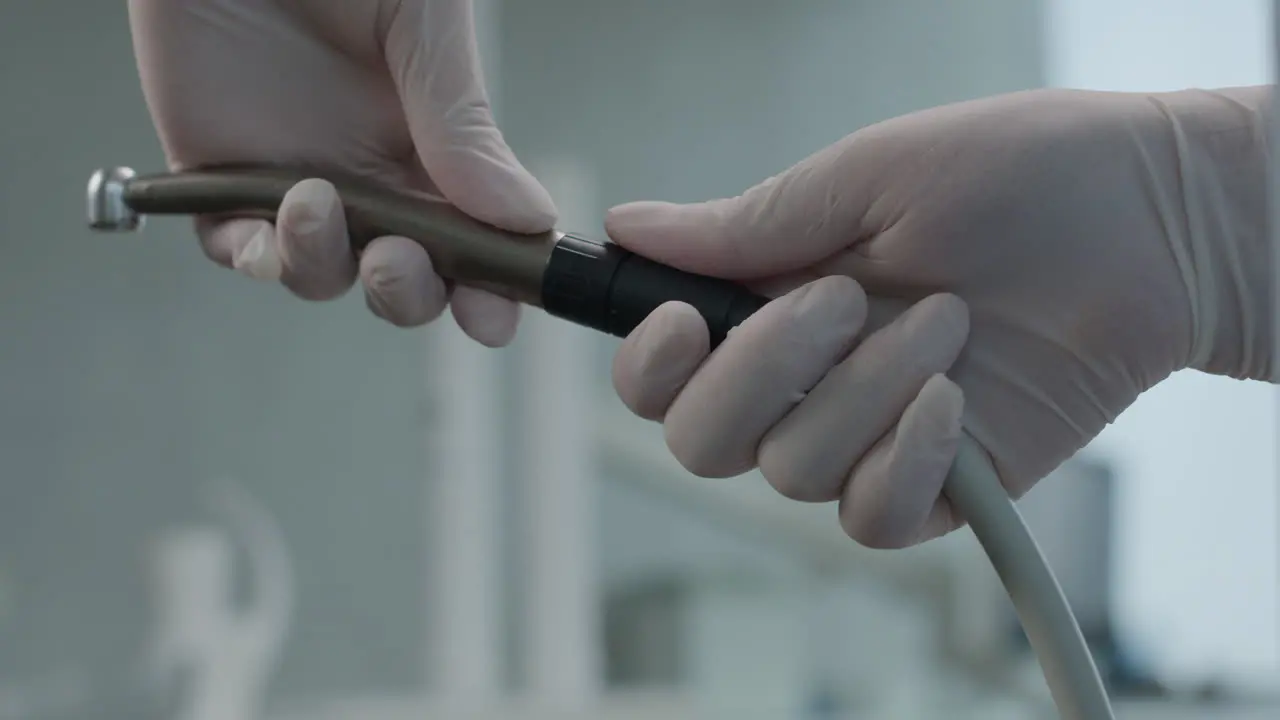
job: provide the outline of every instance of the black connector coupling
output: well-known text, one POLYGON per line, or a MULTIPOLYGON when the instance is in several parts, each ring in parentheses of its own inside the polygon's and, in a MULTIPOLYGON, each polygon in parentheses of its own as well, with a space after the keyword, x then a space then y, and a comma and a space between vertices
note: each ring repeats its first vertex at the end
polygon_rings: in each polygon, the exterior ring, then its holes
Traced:
POLYGON ((685 272, 646 259, 611 243, 600 242, 566 234, 552 250, 543 276, 542 306, 549 314, 620 337, 625 337, 655 309, 666 302, 679 301, 694 307, 708 324, 713 349, 722 342, 730 330, 765 305, 769 299, 757 295, 732 282, 685 272))

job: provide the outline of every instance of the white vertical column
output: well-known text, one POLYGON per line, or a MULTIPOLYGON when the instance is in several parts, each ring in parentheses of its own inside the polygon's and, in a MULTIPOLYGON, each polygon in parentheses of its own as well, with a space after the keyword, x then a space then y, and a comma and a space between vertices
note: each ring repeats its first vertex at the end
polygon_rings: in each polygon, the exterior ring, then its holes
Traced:
POLYGON ((500 595, 500 495, 502 439, 499 432, 502 404, 498 353, 467 338, 451 319, 446 318, 431 328, 426 370, 431 387, 434 410, 427 426, 430 476, 427 497, 428 548, 430 555, 427 595, 428 625, 429 691, 451 706, 471 707, 493 701, 501 693, 502 661, 500 595))
MULTIPOLYGON (((596 340, 592 332, 551 317, 539 310, 526 313, 522 361, 525 416, 522 423, 524 523, 527 534, 525 562, 524 664, 530 698, 535 705, 570 711, 587 707, 597 694, 602 673, 598 637, 598 594, 595 575, 594 489, 598 472, 594 434, 595 389, 593 385, 592 358, 596 340)), ((534 171, 558 203, 564 228, 589 227, 595 214, 594 184, 591 171, 568 157, 535 165, 534 171)))
MULTIPOLYGON (((500 353, 484 347, 467 337, 447 315, 429 329, 425 369, 433 410, 426 429, 429 473, 426 511, 429 561, 427 577, 427 691, 447 708, 466 709, 496 703, 503 691, 501 588, 501 494, 503 438, 500 433, 503 404, 500 353)), ((492 101, 496 102, 498 68, 496 23, 501 0, 474 0, 476 32, 492 101)))

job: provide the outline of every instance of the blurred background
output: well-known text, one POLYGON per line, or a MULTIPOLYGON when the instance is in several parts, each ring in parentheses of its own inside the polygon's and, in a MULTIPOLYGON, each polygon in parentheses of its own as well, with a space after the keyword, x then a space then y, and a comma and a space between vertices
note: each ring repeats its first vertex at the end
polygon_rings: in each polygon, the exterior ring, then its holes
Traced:
MULTIPOLYGON (((659 429, 629 416, 611 392, 607 373, 614 342, 529 312, 514 347, 496 353, 467 342, 451 324, 405 333, 375 322, 358 297, 316 306, 211 266, 182 221, 155 221, 138 237, 91 236, 83 229, 83 183, 98 165, 163 166, 134 74, 124 3, 7 3, 0 25, 0 245, 0 720, 535 718, 676 718, 1055 718, 1038 670, 987 562, 967 532, 902 553, 867 552, 842 536, 831 508, 794 505, 773 494, 759 476, 698 482, 667 457, 659 429)), ((1137 91, 1268 82, 1271 18, 1264 0, 899 0, 891 2, 724 0, 475 2, 495 109, 513 147, 556 196, 567 228, 596 234, 607 206, 632 199, 696 200, 734 194, 863 125, 935 104, 1048 85, 1137 91)), ((1160 386, 1021 503, 1077 610, 1124 718, 1278 717, 1276 396, 1270 387, 1184 374, 1160 386)))

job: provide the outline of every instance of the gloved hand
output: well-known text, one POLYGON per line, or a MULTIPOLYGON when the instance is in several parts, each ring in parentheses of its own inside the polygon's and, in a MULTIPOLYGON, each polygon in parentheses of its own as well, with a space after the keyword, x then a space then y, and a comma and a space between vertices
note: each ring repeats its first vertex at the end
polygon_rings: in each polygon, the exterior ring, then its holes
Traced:
MULTIPOLYGON (((518 162, 494 123, 480 73, 470 0, 179 0, 129 0, 136 55, 146 98, 168 160, 174 169, 226 162, 302 163, 334 168, 446 199, 474 217, 516 232, 542 232, 553 226, 557 212, 548 194, 518 162)), ((439 316, 448 302, 462 330, 486 345, 499 346, 511 340, 518 318, 518 305, 494 295, 464 287, 450 288, 435 273, 424 249, 404 237, 375 239, 356 262, 349 249, 345 220, 332 184, 314 179, 299 184, 288 195, 274 225, 257 219, 200 218, 196 225, 205 252, 217 263, 266 279, 278 279, 297 296, 321 301, 345 294, 359 273, 372 312, 399 326, 421 325, 439 316)))
POLYGON ((672 303, 659 308, 625 340, 614 361, 614 383, 621 398, 635 413, 664 423, 668 447, 688 470, 707 477, 732 476, 756 467, 782 495, 806 502, 840 501, 841 524, 852 537, 873 547, 902 547, 945 533, 962 522, 939 492, 963 432, 985 449, 1009 492, 1016 498, 1095 436, 1141 393, 1178 369, 1189 367, 1240 377, 1271 378, 1270 267, 1265 214, 1266 140, 1262 111, 1270 101, 1267 89, 1147 95, 1052 90, 1013 94, 920 112, 863 129, 738 197, 697 204, 636 203, 612 209, 606 227, 614 241, 638 253, 689 271, 733 279, 782 296, 748 319, 709 357, 706 325, 690 307, 672 303))

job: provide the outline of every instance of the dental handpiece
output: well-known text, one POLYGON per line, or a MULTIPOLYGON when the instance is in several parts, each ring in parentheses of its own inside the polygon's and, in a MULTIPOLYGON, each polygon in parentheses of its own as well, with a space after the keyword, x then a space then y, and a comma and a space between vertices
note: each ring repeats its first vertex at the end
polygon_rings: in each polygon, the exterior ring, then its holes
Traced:
MULTIPOLYGON (((358 253, 377 236, 396 235, 411 239, 426 249, 438 274, 459 284, 484 289, 526 304, 540 307, 553 316, 623 338, 659 306, 667 301, 683 301, 696 309, 707 323, 713 347, 723 341, 729 331, 769 301, 731 282, 681 271, 634 254, 614 244, 556 231, 530 235, 511 233, 480 222, 444 202, 380 187, 366 180, 351 178, 336 179, 330 172, 322 176, 333 182, 344 207, 354 253, 358 253)), ((273 220, 287 191, 309 173, 279 168, 231 166, 182 172, 139 175, 124 167, 99 170, 91 178, 88 191, 88 215, 91 228, 106 231, 137 230, 146 215, 219 215, 252 216, 273 220)))
MULTIPOLYGON (((288 189, 305 178, 320 176, 333 182, 344 207, 354 253, 360 252, 373 238, 400 235, 423 245, 441 277, 545 309, 551 315, 616 336, 625 336, 658 307, 668 301, 682 301, 694 307, 708 323, 713 348, 736 326, 766 304, 768 300, 730 282, 685 272, 653 262, 614 245, 556 231, 532 235, 513 234, 482 223, 442 202, 393 191, 365 181, 284 168, 224 167, 140 176, 123 167, 98 170, 89 180, 87 206, 90 228, 102 231, 131 231, 140 228, 146 215, 218 215, 274 219, 288 189)), ((1052 697, 1064 720, 1114 720, 1104 686, 1065 596, 983 449, 966 436, 944 484, 944 492, 972 528, 1009 595, 1043 669, 1052 697)))

